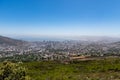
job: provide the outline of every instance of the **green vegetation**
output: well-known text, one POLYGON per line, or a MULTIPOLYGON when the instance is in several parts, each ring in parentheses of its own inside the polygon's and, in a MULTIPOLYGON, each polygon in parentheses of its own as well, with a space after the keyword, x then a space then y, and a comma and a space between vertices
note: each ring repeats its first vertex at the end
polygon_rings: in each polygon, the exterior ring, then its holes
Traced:
POLYGON ((8 61, 4 62, 0 65, 0 80, 30 80, 30 79, 27 75, 26 77, 26 72, 25 68, 16 63, 6 62, 8 61))
POLYGON ((40 58, 39 60, 40 56, 37 56, 33 54, 25 54, 23 55, 15 55, 13 56, 0 58, 0 62, 3 62, 5 60, 16 62, 22 61, 23 62, 27 62, 40 60, 40 58))
POLYGON ((27 62, 23 64, 23 66, 28 68, 27 72, 28 72, 27 74, 32 77, 33 80, 120 80, 120 59, 118 58, 110 58, 108 59, 102 60, 86 61, 72 61, 67 64, 58 62, 59 61, 49 61, 33 62, 27 62))
MULTIPOLYGON (((18 66, 20 66, 24 68, 25 66, 26 70, 25 69, 26 74, 24 74, 30 76, 31 80, 120 80, 120 58, 115 58, 111 57, 113 58, 108 58, 100 60, 92 60, 80 61, 76 61, 62 62, 62 63, 59 61, 39 61, 23 62, 23 63, 18 66)), ((14 68, 18 69, 17 71, 21 73, 21 71, 24 72, 24 69, 20 70, 19 68, 15 67, 9 69, 13 71, 16 69, 14 68)), ((3 64, 1 65, 4 67, 7 65, 3 64)), ((11 80, 11 79, 5 79, 7 80, 11 80)), ((23 80, 21 79, 16 79, 19 80, 23 80)), ((13 73, 14 72, 10 73, 13 74, 13 73)), ((12 80, 15 80, 13 78, 12 80)), ((4 69, 6 70, 5 67, 4 69)), ((16 75, 15 73, 14 75, 16 75)))

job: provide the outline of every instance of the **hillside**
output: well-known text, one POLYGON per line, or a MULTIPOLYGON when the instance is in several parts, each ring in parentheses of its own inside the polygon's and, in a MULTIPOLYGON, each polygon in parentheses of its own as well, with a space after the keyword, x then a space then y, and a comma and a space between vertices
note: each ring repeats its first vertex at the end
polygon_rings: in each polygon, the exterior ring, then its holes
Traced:
POLYGON ((19 46, 24 44, 25 42, 26 41, 18 40, 14 39, 2 36, 0 36, 0 45, 4 45, 15 46, 19 46))
POLYGON ((28 75, 32 78, 30 79, 37 80, 120 80, 120 58, 106 58, 108 59, 101 60, 85 61, 74 61, 67 63, 69 64, 65 64, 55 61, 57 62, 53 61, 46 61, 36 62, 38 61, 34 62, 27 62, 23 63, 23 65, 22 66, 27 68, 27 71, 28 75))

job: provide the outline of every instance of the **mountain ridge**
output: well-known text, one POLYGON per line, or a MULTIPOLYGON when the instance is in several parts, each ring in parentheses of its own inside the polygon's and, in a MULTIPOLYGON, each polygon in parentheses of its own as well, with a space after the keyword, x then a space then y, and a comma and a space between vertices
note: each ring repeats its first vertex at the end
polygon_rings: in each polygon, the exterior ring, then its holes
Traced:
POLYGON ((3 36, 0 35, 0 45, 4 45, 5 43, 5 45, 16 46, 24 44, 26 41, 15 39, 3 36))

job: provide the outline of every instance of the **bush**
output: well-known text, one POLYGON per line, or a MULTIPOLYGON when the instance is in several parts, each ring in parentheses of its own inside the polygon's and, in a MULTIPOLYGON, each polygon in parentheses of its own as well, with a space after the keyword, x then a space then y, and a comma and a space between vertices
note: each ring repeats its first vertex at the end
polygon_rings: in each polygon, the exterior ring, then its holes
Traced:
POLYGON ((5 61, 7 62, 3 62, 0 67, 0 80, 30 80, 30 78, 26 75, 26 71, 25 68, 20 66, 20 64, 16 63, 9 62, 5 61))

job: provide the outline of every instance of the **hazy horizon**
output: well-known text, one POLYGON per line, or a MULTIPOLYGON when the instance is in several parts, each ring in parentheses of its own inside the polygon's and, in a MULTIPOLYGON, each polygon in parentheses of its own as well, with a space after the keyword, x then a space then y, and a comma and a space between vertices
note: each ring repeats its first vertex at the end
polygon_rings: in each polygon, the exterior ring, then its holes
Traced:
POLYGON ((88 36, 101 36, 116 37, 120 37, 120 12, 120 1, 118 0, 72 0, 0 0, 0 11, 1 9, 0 18, 0 35, 11 36, 9 37, 21 36, 40 37, 40 36, 45 37, 60 37, 64 38, 69 37, 88 36))
POLYGON ((20 36, 16 35, 17 36, 9 35, 2 35, 0 36, 7 37, 20 40, 31 41, 45 41, 43 40, 48 41, 62 41, 71 40, 75 40, 80 41, 78 40, 83 41, 120 41, 120 37, 116 36, 86 36, 88 35, 84 36, 86 35, 82 36, 37 36, 33 35, 35 36, 31 36, 19 35, 20 36))

